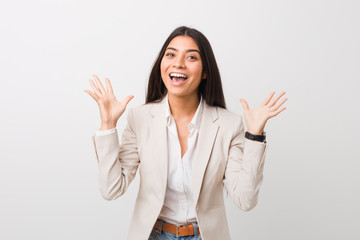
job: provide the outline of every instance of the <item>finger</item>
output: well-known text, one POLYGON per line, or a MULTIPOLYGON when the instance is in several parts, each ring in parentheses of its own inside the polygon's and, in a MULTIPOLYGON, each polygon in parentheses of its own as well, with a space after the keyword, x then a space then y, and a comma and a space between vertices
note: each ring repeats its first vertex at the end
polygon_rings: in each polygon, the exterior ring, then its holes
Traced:
POLYGON ((101 93, 106 93, 106 91, 101 82, 99 78, 94 74, 93 75, 93 76, 101 93))
POLYGON ((132 95, 130 95, 126 97, 121 101, 124 105, 126 107, 130 100, 134 98, 134 96, 132 95))
POLYGON ((245 99, 241 98, 240 101, 244 110, 244 111, 248 111, 249 109, 248 103, 247 103, 245 99))
POLYGON ((268 94, 268 97, 264 100, 263 105, 267 105, 275 93, 276 92, 272 92, 272 94, 271 92, 269 96, 268 94))
POLYGON ((270 118, 278 115, 278 114, 286 109, 286 107, 285 107, 281 108, 281 109, 271 113, 270 116, 270 118))
POLYGON ((286 93, 284 92, 282 92, 278 94, 275 98, 271 100, 267 106, 269 107, 273 107, 275 104, 279 99, 281 97, 286 93))
POLYGON ((275 111, 284 103, 288 100, 288 98, 284 98, 273 107, 273 111, 275 111))
POLYGON ((105 78, 105 79, 107 90, 109 93, 113 94, 113 90, 109 79, 107 78, 105 78))
POLYGON ((99 96, 103 95, 101 93, 95 84, 92 79, 89 79, 90 84, 93 89, 96 95, 97 94, 99 96))
POLYGON ((96 102, 98 98, 97 95, 96 95, 90 91, 86 89, 84 91, 90 95, 96 102))

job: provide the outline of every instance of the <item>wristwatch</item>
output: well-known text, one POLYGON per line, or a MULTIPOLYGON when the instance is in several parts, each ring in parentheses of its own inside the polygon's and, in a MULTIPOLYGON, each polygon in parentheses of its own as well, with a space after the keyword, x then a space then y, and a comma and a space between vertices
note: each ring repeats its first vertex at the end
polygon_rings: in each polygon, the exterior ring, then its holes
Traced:
POLYGON ((250 133, 247 130, 245 133, 245 138, 247 138, 247 139, 261 142, 265 142, 266 138, 266 134, 264 130, 262 134, 263 135, 254 135, 250 133))

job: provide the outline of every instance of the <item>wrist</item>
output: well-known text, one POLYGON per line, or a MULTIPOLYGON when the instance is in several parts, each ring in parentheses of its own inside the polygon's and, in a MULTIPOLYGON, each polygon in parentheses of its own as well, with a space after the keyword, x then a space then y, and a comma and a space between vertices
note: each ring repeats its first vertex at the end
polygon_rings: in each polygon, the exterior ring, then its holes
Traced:
POLYGON ((250 129, 252 130, 248 130, 249 133, 253 135, 263 135, 264 131, 258 130, 254 130, 250 129))
POLYGON ((116 122, 101 122, 101 125, 99 130, 101 131, 106 130, 113 129, 111 128, 116 128, 116 122))
POLYGON ((247 131, 246 133, 245 131, 245 138, 248 138, 246 139, 262 142, 267 142, 265 141, 266 139, 266 133, 264 132, 261 133, 263 134, 253 134, 247 131))

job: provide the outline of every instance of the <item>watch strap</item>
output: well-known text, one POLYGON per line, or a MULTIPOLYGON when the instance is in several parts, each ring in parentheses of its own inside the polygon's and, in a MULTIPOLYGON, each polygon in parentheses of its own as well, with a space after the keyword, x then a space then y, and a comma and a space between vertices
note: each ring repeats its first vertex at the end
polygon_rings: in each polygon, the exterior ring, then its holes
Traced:
POLYGON ((262 135, 256 135, 252 134, 247 131, 245 133, 245 138, 247 138, 247 139, 261 142, 265 142, 266 138, 265 132, 264 131, 262 135))

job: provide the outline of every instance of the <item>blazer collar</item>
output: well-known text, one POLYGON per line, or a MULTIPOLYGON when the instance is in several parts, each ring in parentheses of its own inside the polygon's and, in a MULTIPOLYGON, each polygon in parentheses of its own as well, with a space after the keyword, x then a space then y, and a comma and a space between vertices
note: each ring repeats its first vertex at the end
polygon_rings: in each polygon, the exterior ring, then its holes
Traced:
MULTIPOLYGON (((149 111, 150 111, 151 116, 155 118, 161 117, 166 118, 166 105, 167 97, 164 97, 161 101, 156 103, 152 103, 152 106, 149 111)), ((206 111, 206 116, 204 117, 210 117, 213 122, 215 122, 219 117, 217 109, 217 107, 213 107, 207 104, 205 100, 201 96, 203 106, 202 106, 204 110, 203 109, 202 118, 203 118, 206 111)))
MULTIPOLYGON (((195 128, 198 132, 200 128, 201 119, 203 110, 204 101, 202 96, 200 96, 200 101, 196 111, 191 121, 188 125, 189 132, 190 130, 195 128)), ((173 124, 175 124, 170 108, 168 100, 168 95, 165 96, 166 113, 166 117, 167 125, 168 127, 173 124)))
MULTIPOLYGON (((204 175, 215 141, 219 127, 216 121, 219 117, 217 107, 210 106, 204 101, 203 109, 198 139, 197 147, 194 154, 194 164, 192 170, 192 176, 193 198, 196 207, 198 200, 204 175)), ((166 119, 166 98, 163 98, 160 102, 152 104, 150 111, 151 117, 150 133, 154 151, 154 162, 159 170, 158 174, 160 178, 160 182, 163 192, 163 198, 165 196, 167 181, 168 158, 167 139, 167 133, 166 128, 167 124, 166 119)))

